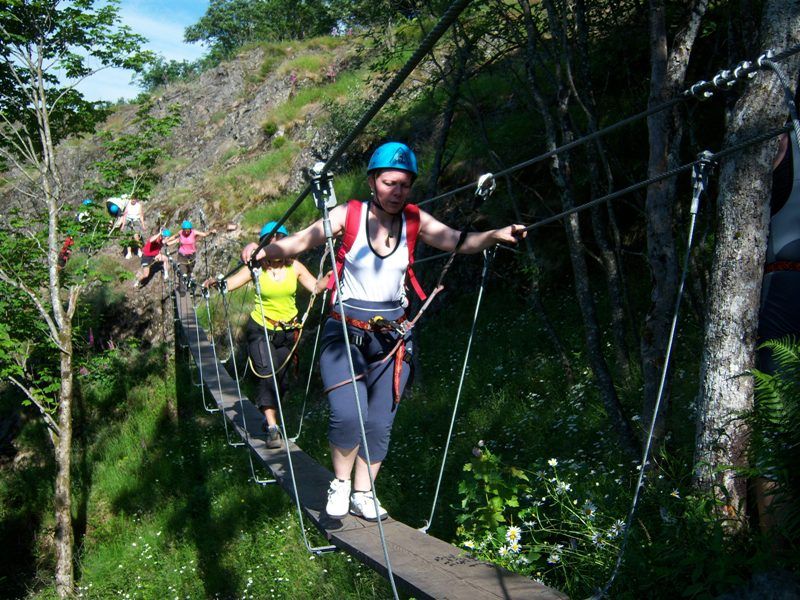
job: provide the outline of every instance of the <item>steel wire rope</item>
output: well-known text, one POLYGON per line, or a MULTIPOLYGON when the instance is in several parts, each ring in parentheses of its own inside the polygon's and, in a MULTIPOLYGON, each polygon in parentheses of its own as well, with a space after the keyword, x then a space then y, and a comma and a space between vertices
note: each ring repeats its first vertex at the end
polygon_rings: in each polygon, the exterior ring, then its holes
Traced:
MULTIPOLYGON (((250 447, 250 435, 246 417, 246 412, 244 408, 243 395, 242 395, 236 362, 234 356, 233 364, 234 374, 242 419, 242 427, 245 433, 245 442, 250 447)), ((224 314, 224 320, 226 324, 229 343, 233 347, 232 331, 229 314, 227 299, 227 289, 223 287, 220 290, 224 314)), ((256 475, 252 457, 252 453, 248 447, 248 456, 250 472, 254 482, 263 486, 270 484, 277 483, 276 478, 268 479, 261 479, 256 475)))
MULTIPOLYGON (((658 182, 691 170, 699 162, 695 160, 684 164, 647 179, 631 185, 623 189, 608 194, 541 220, 525 227, 522 231, 528 232, 600 204, 613 200, 658 182)), ((711 160, 716 162, 748 146, 766 141, 790 130, 792 126, 786 125, 747 139, 742 142, 725 148, 711 155, 711 160)), ((450 256, 450 253, 439 253, 414 262, 415 265, 450 256)), ((499 248, 508 249, 503 245, 498 243, 499 248)))
MULTIPOLYGON (((349 339, 345 311, 341 293, 335 293, 335 301, 339 307, 340 320, 344 344, 346 349, 345 353, 351 378, 350 382, 353 388, 354 398, 359 422, 360 434, 364 451, 364 458, 373 498, 373 502, 382 550, 386 564, 387 574, 395 600, 399 600, 398 593, 389 556, 385 533, 382 522, 375 483, 366 435, 363 414, 361 407, 357 381, 349 339)), ((332 276, 336 282, 340 281, 338 268, 336 262, 336 254, 333 247, 333 236, 331 228, 328 207, 324 201, 319 202, 323 215, 323 222, 326 241, 332 264, 332 276)), ((320 175, 326 174, 323 168, 320 175)))
POLYGON ((291 441, 296 442, 302 432, 306 406, 309 394, 311 382, 314 370, 314 367, 324 316, 327 304, 327 288, 323 293, 319 321, 316 328, 316 332, 305 390, 303 401, 300 413, 300 420, 296 435, 290 438, 291 441))
MULTIPOLYGON (((259 304, 266 348, 270 366, 273 376, 273 382, 278 414, 280 419, 281 427, 290 475, 293 493, 299 521, 300 529, 304 543, 309 553, 317 555, 323 552, 334 550, 336 546, 329 546, 311 547, 306 534, 302 509, 299 496, 293 464, 291 448, 289 446, 289 440, 286 434, 286 429, 279 387, 275 370, 266 318, 262 300, 259 304)), ((261 298, 260 276, 261 270, 259 267, 250 269, 255 288, 256 297, 261 298)))
MULTIPOLYGON (((220 398, 219 408, 222 409, 222 405, 223 393, 220 375, 218 358, 216 352, 216 344, 214 338, 214 333, 209 301, 209 294, 207 288, 201 287, 203 297, 205 301, 206 311, 209 324, 209 334, 208 338, 212 351, 214 364, 217 380, 217 385, 220 398)), ((231 441, 231 437, 227 423, 227 419, 223 409, 221 412, 227 442, 230 447, 239 447, 245 445, 244 441, 239 442, 231 441)), ((197 286, 195 281, 192 277, 190 280, 192 297, 194 298, 197 286)))
MULTIPOLYGON (((690 210, 691 216, 685 256, 667 345, 657 394, 639 470, 639 474, 630 509, 623 531, 623 537, 613 571, 605 586, 591 598, 595 599, 606 597, 618 574, 621 567, 640 493, 644 486, 645 471, 647 467, 658 414, 663 398, 682 297, 686 279, 694 231, 701 195, 706 190, 708 172, 712 164, 722 157, 749 145, 750 139, 718 153, 702 152, 695 164, 693 175, 693 192, 690 210)), ((791 117, 792 125, 783 127, 782 131, 793 131, 800 140, 800 124, 790 85, 785 75, 776 63, 770 60, 771 54, 769 50, 766 55, 758 60, 759 65, 764 65, 775 73, 783 87, 785 98, 791 117)))
MULTIPOLYGON (((184 302, 191 303, 192 312, 194 316, 196 339, 198 353, 198 357, 194 361, 199 374, 199 385, 201 392, 202 401, 204 409, 209 413, 219 412, 221 408, 209 408, 206 401, 204 377, 202 367, 202 350, 199 333, 199 322, 197 314, 197 309, 194 300, 194 294, 192 293, 189 301, 183 296, 184 302)), ((191 353, 193 359, 195 354, 191 353)), ((199 386, 196 384, 192 381, 194 385, 199 386)), ((191 378, 191 370, 190 372, 190 380, 191 378)))
MULTIPOLYGON (((702 100, 711 97, 714 91, 723 91, 732 87, 736 82, 748 77, 765 67, 773 68, 769 64, 800 52, 800 44, 776 54, 770 49, 753 61, 743 61, 733 68, 720 71, 709 81, 702 80, 690 86, 676 97, 603 128, 576 139, 568 143, 506 168, 492 175, 496 178, 507 175, 594 140, 629 124, 672 107, 679 103, 693 98, 702 100)), ((418 203, 419 207, 471 189, 477 184, 470 183, 418 203)), ((800 135, 800 125, 797 133, 800 135)))
POLYGON ((442 481, 447 457, 449 450, 466 373, 479 312, 488 275, 490 263, 493 257, 494 248, 483 250, 484 261, 480 284, 470 331, 458 386, 443 455, 432 503, 430 515, 425 524, 420 530, 426 533, 432 524, 442 481))
POLYGON ((606 596, 618 574, 622 562, 641 491, 644 487, 644 479, 648 463, 657 419, 666 386, 666 380, 670 365, 673 346, 688 269, 700 199, 707 186, 708 172, 712 164, 712 154, 706 151, 700 154, 692 174, 693 184, 692 200, 690 208, 690 220, 685 253, 680 281, 677 292, 667 345, 657 394, 639 469, 639 474, 632 501, 623 531, 623 536, 614 569, 608 581, 601 591, 593 597, 600 598, 606 596))
MULTIPOLYGON (((452 25, 460 14, 470 2, 470 0, 455 0, 447 9, 435 26, 428 33, 414 53, 392 79, 381 94, 365 112, 343 141, 335 148, 320 171, 324 174, 343 155, 345 151, 408 77, 422 59, 435 45, 448 28, 452 25)), ((303 190, 293 203, 279 219, 253 252, 251 258, 255 256, 260 249, 267 245, 278 230, 311 192, 310 183, 303 190)))

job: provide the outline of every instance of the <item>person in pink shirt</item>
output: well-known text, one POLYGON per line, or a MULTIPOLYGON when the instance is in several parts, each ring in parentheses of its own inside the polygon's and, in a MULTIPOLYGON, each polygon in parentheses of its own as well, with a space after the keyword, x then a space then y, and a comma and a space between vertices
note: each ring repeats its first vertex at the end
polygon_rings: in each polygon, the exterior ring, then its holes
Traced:
MULTIPOLYGON (((183 220, 181 227, 181 231, 176 235, 167 240, 167 245, 171 245, 178 244, 177 262, 180 270, 187 278, 191 276, 195 264, 195 260, 197 249, 197 240, 216 233, 215 228, 208 232, 194 230, 191 221, 183 220)), ((179 280, 179 292, 182 296, 186 290, 184 278, 182 276, 179 280)))

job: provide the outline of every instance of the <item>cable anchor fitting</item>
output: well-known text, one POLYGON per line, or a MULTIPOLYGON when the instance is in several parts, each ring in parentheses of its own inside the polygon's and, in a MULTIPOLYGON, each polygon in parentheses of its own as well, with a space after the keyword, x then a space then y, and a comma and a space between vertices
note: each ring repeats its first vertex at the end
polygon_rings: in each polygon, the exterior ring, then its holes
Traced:
POLYGON ((483 200, 487 199, 496 189, 496 179, 492 173, 485 173, 479 177, 475 193, 479 197, 483 200))
POLYGON ((228 293, 227 281, 224 275, 218 274, 216 277, 218 290, 223 295, 228 293))
POLYGON ((699 201, 701 196, 707 187, 709 174, 714 165, 712 158, 713 154, 710 151, 706 150, 699 153, 697 160, 692 169, 692 185, 693 189, 692 196, 692 202, 690 210, 691 214, 697 215, 699 208, 699 201))
POLYGON ((337 202, 333 182, 333 174, 329 171, 323 170, 326 164, 320 161, 307 170, 311 180, 311 191, 318 209, 321 210, 324 208, 330 209, 336 206, 337 202))

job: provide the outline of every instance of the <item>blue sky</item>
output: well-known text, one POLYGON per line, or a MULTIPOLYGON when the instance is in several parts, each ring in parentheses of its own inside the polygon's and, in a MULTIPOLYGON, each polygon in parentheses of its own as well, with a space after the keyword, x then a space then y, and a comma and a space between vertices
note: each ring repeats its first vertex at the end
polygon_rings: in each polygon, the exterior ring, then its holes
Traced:
MULTIPOLYGON (((186 27, 197 22, 205 12, 208 6, 208 0, 171 0, 167 2, 160 0, 121 0, 120 11, 122 22, 150 40, 146 48, 162 55, 167 59, 182 60, 195 60, 203 54, 205 48, 199 44, 187 44, 183 42, 184 31, 186 27)), ((119 69, 104 69, 80 84, 78 88, 88 100, 116 101, 120 98, 133 99, 140 91, 131 81, 132 72, 119 69)))

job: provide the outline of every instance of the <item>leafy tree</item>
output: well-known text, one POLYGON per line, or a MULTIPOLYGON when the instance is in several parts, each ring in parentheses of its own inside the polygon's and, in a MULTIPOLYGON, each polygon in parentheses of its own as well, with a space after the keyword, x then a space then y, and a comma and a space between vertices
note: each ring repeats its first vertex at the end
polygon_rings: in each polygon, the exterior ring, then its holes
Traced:
POLYGON ((229 56, 239 48, 250 41, 258 40, 273 41, 278 40, 301 39, 329 33, 336 23, 326 3, 319 0, 211 0, 209 7, 199 21, 185 30, 185 42, 206 42, 210 47, 210 54, 219 59, 229 56))
POLYGON ((158 56, 153 61, 137 78, 138 84, 147 92, 152 92, 157 88, 173 82, 189 79, 201 71, 202 66, 201 61, 196 61, 192 62, 184 60, 180 61, 172 60, 166 60, 163 56, 158 56))
MULTIPOLYGON (((28 199, 24 223, 7 222, 0 244, 0 278, 6 290, 16 291, 3 301, 16 303, 6 307, 0 344, 6 351, 3 357, 3 373, 45 414, 51 430, 57 468, 55 487, 56 592, 64 599, 73 593, 73 529, 71 519, 71 464, 73 376, 73 318, 89 272, 79 269, 75 276, 63 277, 57 260, 65 232, 63 214, 66 201, 55 144, 71 133, 88 129, 98 118, 74 87, 101 69, 111 66, 139 70, 152 55, 139 50, 144 39, 119 23, 118 0, 110 0, 96 8, 94 0, 6 0, 0 7, 0 157, 15 168, 16 182, 9 176, 1 176, 22 197, 28 199), (47 369, 31 369, 14 361, 12 344, 19 345, 21 335, 34 356, 48 356, 56 376, 51 379, 47 369), (67 85, 61 83, 61 76, 74 83, 67 85)), ((98 243, 97 227, 85 232, 98 243)))
POLYGON ((89 183, 86 188, 101 198, 128 193, 147 198, 158 179, 155 168, 158 163, 167 154, 160 142, 180 123, 179 105, 169 106, 166 116, 158 117, 152 114, 153 102, 148 100, 140 104, 133 125, 138 127, 134 133, 116 134, 106 131, 100 134, 101 141, 107 152, 106 158, 96 162, 95 166, 102 177, 102 181, 89 183))

